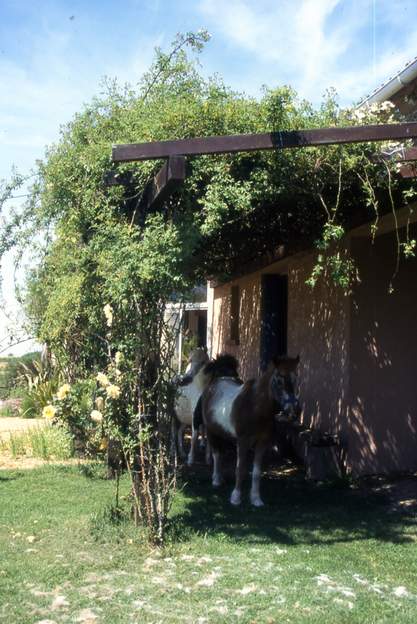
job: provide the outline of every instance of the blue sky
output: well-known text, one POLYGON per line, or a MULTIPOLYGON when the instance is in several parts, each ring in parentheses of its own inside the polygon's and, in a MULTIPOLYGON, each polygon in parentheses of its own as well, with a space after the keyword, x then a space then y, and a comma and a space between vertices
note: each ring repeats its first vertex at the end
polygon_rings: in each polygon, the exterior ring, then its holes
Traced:
MULTIPOLYGON (((342 104, 347 105, 357 101, 399 70, 409 60, 417 55, 417 2, 413 0, 127 0, 121 2, 106 0, 0 0, 0 178, 8 177, 13 164, 23 173, 28 173, 37 158, 42 158, 45 146, 57 139, 60 124, 65 123, 83 104, 100 91, 100 81, 104 75, 135 83, 149 65, 155 44, 167 48, 176 33, 206 28, 212 36, 200 58, 204 74, 220 73, 231 87, 256 95, 264 84, 271 86, 290 83, 303 96, 317 103, 327 87, 336 87, 342 104)), ((3 267, 5 297, 11 306, 12 296, 11 265, 8 257, 3 267)), ((5 330, 0 317, 0 339, 5 330)))

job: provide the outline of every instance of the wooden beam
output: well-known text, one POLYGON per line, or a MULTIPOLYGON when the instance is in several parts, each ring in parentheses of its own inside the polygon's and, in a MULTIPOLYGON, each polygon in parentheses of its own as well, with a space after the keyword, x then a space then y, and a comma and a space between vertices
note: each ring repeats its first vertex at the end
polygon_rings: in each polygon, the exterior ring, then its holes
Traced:
POLYGON ((156 210, 185 179, 185 160, 184 156, 171 156, 168 160, 162 167, 150 183, 146 186, 141 199, 136 209, 141 213, 146 213, 150 210, 156 210))
POLYGON ((369 142, 389 140, 399 140, 417 137, 417 122, 374 125, 362 126, 321 128, 308 130, 275 132, 271 133, 223 136, 217 136, 146 143, 113 145, 112 156, 114 162, 123 162, 143 160, 165 158, 181 154, 185 156, 192 155, 231 153, 244 151, 267 150, 363 142, 369 142))

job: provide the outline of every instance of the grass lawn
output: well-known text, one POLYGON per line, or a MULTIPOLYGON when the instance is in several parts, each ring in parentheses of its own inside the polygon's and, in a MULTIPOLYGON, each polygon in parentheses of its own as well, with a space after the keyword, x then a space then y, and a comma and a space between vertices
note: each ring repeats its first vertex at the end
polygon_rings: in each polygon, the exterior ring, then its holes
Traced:
MULTIPOLYGON (((417 622, 417 525, 415 516, 394 510, 387 502, 386 494, 345 486, 317 486, 304 482, 301 476, 284 471, 264 481, 263 493, 268 505, 260 511, 245 505, 235 510, 226 502, 230 486, 213 495, 205 469, 187 476, 188 483, 177 496, 173 510, 170 543, 163 551, 151 551, 139 540, 129 522, 113 525, 106 522, 106 510, 112 501, 114 483, 104 480, 101 467, 50 466, 32 470, 0 471, 0 623, 106 623, 183 622, 196 623, 251 622, 264 623, 299 622, 342 623, 417 622)), ((122 495, 128 495, 128 482, 122 482, 122 495)))

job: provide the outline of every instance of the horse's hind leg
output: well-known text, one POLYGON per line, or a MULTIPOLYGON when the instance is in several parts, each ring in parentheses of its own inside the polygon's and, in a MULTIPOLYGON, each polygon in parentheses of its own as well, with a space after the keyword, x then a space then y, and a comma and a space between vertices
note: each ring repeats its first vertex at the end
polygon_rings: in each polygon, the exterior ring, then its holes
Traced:
POLYGON ((219 487, 222 483, 222 478, 220 468, 220 453, 218 449, 214 450, 213 448, 213 464, 212 483, 213 487, 219 487))
POLYGON ((240 505, 241 501, 241 492, 242 484, 244 480, 246 472, 246 464, 248 448, 246 441, 239 440, 237 444, 236 471, 235 489, 232 492, 230 500, 231 504, 236 505, 240 505))
POLYGON ((183 443, 184 437, 184 433, 186 426, 185 424, 181 423, 180 422, 177 433, 177 437, 178 451, 181 458, 185 458, 185 453, 183 443))
POLYGON ((202 410, 202 402, 200 397, 197 403, 193 414, 192 423, 192 434, 190 448, 187 461, 188 465, 192 465, 194 463, 195 455, 195 451, 198 439, 198 432, 200 427, 203 423, 202 410))
POLYGON ((210 465, 211 457, 212 453, 211 452, 211 447, 207 435, 205 431, 206 438, 205 457, 205 461, 207 465, 210 465))
POLYGON ((195 429, 194 424, 192 427, 192 434, 191 439, 190 448, 187 461, 188 465, 192 465, 194 463, 195 455, 195 449, 197 444, 198 438, 198 429, 195 429))
POLYGON ((252 481, 250 493, 250 498, 251 504, 257 507, 260 507, 264 505, 260 495, 260 482, 262 467, 262 461, 267 445, 262 441, 258 442, 255 448, 255 452, 252 475, 252 481))

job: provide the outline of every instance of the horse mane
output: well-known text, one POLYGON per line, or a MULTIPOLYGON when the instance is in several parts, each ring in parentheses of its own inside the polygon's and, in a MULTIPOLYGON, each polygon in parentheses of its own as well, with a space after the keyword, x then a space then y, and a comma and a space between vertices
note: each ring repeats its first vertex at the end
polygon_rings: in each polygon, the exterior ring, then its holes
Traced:
POLYGON ((287 356, 274 356, 271 360, 272 366, 285 373, 295 371, 300 361, 300 357, 298 354, 295 358, 287 356))
POLYGON ((208 363, 204 367, 204 372, 212 381, 217 378, 224 377, 230 377, 238 379, 238 363, 236 358, 233 355, 225 353, 220 355, 216 358, 208 363))

